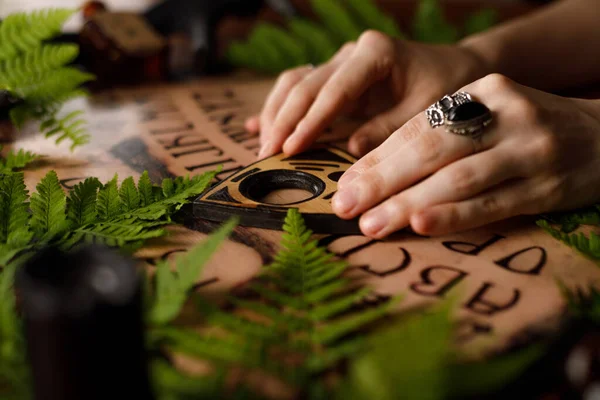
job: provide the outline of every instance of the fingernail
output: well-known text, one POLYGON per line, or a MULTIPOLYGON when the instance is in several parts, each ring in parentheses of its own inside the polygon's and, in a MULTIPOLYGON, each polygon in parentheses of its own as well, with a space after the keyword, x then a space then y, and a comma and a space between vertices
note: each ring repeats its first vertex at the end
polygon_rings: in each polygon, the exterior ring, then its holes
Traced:
POLYGON ((376 235, 380 233, 386 226, 388 218, 384 211, 377 210, 368 213, 363 216, 360 221, 360 225, 363 232, 369 235, 376 235))
POLYGON ((362 155, 367 152, 366 151, 369 139, 365 136, 361 136, 354 138, 352 141, 352 149, 358 156, 362 155))
POLYGON ((354 180, 360 175, 358 172, 354 171, 348 171, 342 175, 338 182, 338 188, 340 188, 348 184, 354 180))
POLYGON ((341 190, 337 192, 332 201, 332 206, 336 213, 341 214, 347 214, 355 208, 357 204, 357 199, 354 191, 346 189, 347 190, 341 190))
POLYGON ((268 154, 270 150, 270 141, 268 141, 264 144, 263 144, 259 152, 258 157, 259 158, 263 158, 268 155, 268 154))

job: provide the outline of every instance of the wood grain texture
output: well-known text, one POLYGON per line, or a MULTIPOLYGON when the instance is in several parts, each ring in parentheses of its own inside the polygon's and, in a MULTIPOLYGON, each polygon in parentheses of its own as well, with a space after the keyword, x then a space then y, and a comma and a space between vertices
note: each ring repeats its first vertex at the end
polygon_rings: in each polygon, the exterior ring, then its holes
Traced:
POLYGON ((215 221, 226 221, 234 215, 240 217, 240 225, 271 229, 280 229, 289 208, 295 208, 303 214, 307 227, 317 233, 342 234, 360 234, 358 219, 348 221, 338 218, 331 209, 331 200, 337 189, 337 182, 344 172, 357 160, 342 150, 332 147, 318 147, 291 157, 281 154, 256 162, 235 173, 209 190, 197 199, 194 204, 194 216, 215 221), (306 192, 305 198, 298 198, 292 194, 294 190, 306 192), (278 191, 278 196, 271 196, 274 191, 278 191))

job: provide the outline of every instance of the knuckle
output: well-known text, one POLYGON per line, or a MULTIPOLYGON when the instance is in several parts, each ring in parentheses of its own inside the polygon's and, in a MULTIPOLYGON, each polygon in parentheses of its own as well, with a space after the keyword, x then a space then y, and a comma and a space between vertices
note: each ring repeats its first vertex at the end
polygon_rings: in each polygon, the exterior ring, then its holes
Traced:
POLYGON ((519 114, 520 119, 530 124, 537 124, 543 121, 542 111, 542 107, 537 103, 527 98, 520 98, 512 101, 512 105, 515 111, 519 114))
POLYGON ((338 54, 347 54, 353 52, 357 45, 356 42, 352 41, 350 42, 348 42, 343 45, 338 52, 338 54))
POLYGON ((553 165, 555 164, 560 153, 560 145, 556 136, 546 132, 542 134, 532 143, 533 149, 533 156, 537 159, 541 161, 545 165, 553 165))
POLYGON ((491 92, 500 92, 512 89, 514 86, 514 82, 509 78, 501 74, 494 73, 488 75, 483 78, 481 82, 485 90, 491 92))
POLYGON ((390 37, 379 31, 373 29, 369 29, 362 33, 358 40, 358 44, 368 46, 379 45, 382 43, 387 43, 392 40, 390 37))
POLYGON ((368 197, 378 199, 385 195, 385 180, 383 176, 377 171, 374 169, 363 175, 362 180, 362 188, 368 197))
POLYGON ((498 213, 502 210, 502 206, 499 201, 497 197, 494 195, 487 195, 482 199, 481 204, 482 209, 485 214, 494 214, 498 213))
POLYGON ((405 143, 409 143, 412 142, 422 135, 422 129, 419 123, 413 118, 403 125, 401 129, 395 134, 393 136, 397 137, 399 140, 405 143))
POLYGON ((360 47, 364 48, 366 53, 371 55, 373 62, 369 65, 372 69, 371 73, 376 77, 381 77, 382 75, 386 75, 393 65, 395 56, 395 41, 387 35, 381 32, 374 30, 368 30, 360 36, 358 43, 360 47))
POLYGON ((414 140, 412 143, 412 147, 417 157, 418 162, 422 165, 427 165, 433 162, 439 158, 441 154, 442 150, 442 142, 437 134, 424 134, 420 136, 418 140, 414 140))
POLYGON ((460 193, 471 192, 477 183, 477 174, 473 168, 464 167, 460 168, 457 168, 448 174, 450 175, 449 180, 451 184, 453 189, 460 193))
POLYGON ((282 73, 279 78, 279 83, 283 86, 290 86, 296 84, 301 78, 301 73, 298 69, 294 69, 292 70, 288 70, 282 73))

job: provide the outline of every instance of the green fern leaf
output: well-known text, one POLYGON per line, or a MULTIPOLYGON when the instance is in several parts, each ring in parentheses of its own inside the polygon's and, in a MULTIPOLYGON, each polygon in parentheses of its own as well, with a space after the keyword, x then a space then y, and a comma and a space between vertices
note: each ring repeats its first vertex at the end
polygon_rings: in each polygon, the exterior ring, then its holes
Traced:
POLYGON ((72 16, 75 10, 67 9, 47 9, 26 13, 15 13, 8 16, 0 23, 0 60, 4 60, 12 58, 23 52, 31 51, 40 46, 43 40, 49 39, 60 34, 62 27, 66 20, 72 16))
POLYGON ((167 223, 163 221, 149 222, 144 223, 134 219, 102 222, 81 226, 68 234, 60 241, 60 247, 64 250, 69 250, 80 244, 99 244, 111 247, 119 247, 123 248, 133 244, 137 244, 146 240, 163 236, 166 231, 157 228, 167 223))
POLYGON ((413 38, 418 41, 429 43, 453 43, 457 41, 459 37, 458 30, 447 21, 443 13, 443 10, 438 0, 421 0, 414 20, 413 29, 413 38))
POLYGON ((303 43, 304 47, 307 51, 310 62, 316 65, 321 64, 329 60, 336 52, 338 48, 326 30, 311 21, 296 18, 291 20, 288 25, 291 33, 299 40, 303 43))
POLYGON ((191 178, 193 179, 178 177, 173 181, 167 178, 162 183, 164 198, 144 207, 140 207, 123 213, 123 218, 136 218, 144 220, 155 220, 161 218, 169 213, 172 207, 176 211, 189 202, 189 199, 204 192, 216 175, 220 172, 220 168, 215 171, 210 172, 191 178))
POLYGON ((67 199, 67 217, 71 224, 71 228, 77 228, 92 223, 97 219, 98 215, 96 208, 96 203, 98 195, 98 191, 102 186, 101 182, 96 178, 89 178, 75 186, 67 199))
POLYGON ((50 170, 36 187, 37 192, 31 196, 31 208, 32 214, 31 227, 37 237, 41 238, 45 241, 52 239, 63 232, 67 226, 66 211, 66 196, 60 185, 56 172, 50 170))
POLYGON ((152 181, 151 183, 148 172, 144 171, 140 178, 138 183, 138 187, 140 199, 140 205, 143 207, 148 206, 154 203, 155 199, 154 198, 152 181))
POLYGON ((600 236, 593 232, 590 233, 589 237, 582 233, 576 233, 570 234, 554 228, 545 220, 539 220, 536 224, 552 236, 578 251, 589 258, 597 262, 600 262, 600 236))
POLYGON ((495 9, 487 8, 479 11, 469 16, 465 24, 464 34, 467 36, 482 32, 488 29, 497 23, 498 19, 498 13, 495 9))
POLYGON ((72 67, 62 67, 42 74, 34 81, 30 81, 26 84, 15 88, 9 88, 9 91, 13 93, 20 98, 24 98, 33 103, 46 103, 54 101, 58 97, 70 93, 84 83, 94 79, 94 75, 84 72, 72 67))
POLYGON ((326 27, 337 41, 339 45, 349 41, 356 41, 362 32, 360 28, 355 22, 347 10, 336 0, 311 0, 310 4, 312 5, 313 10, 319 17, 326 27))
POLYGON ((15 173, 11 174, 0 175, 0 244, 4 243, 16 248, 25 246, 32 240, 32 234, 28 227, 28 223, 30 216, 28 212, 28 193, 24 183, 24 177, 22 173, 15 173))
POLYGON ((282 29, 270 24, 264 23, 258 25, 254 31, 254 33, 260 40, 267 41, 273 46, 277 48, 282 58, 281 62, 285 62, 288 68, 303 65, 311 62, 303 43, 282 29))
POLYGON ((31 152, 20 149, 18 152, 10 151, 7 153, 4 159, 0 159, 0 174, 13 172, 16 170, 24 168, 29 164, 36 160, 39 156, 31 152))
POLYGON ((153 385, 156 389, 158 393, 158 397, 162 400, 206 399, 216 399, 222 394, 223 380, 220 374, 205 376, 195 376, 191 377, 184 375, 164 360, 159 359, 152 362, 152 369, 153 385))
POLYGON ((45 45, 18 57, 0 62, 0 86, 19 89, 19 87, 29 85, 32 80, 36 80, 48 73, 61 67, 69 63, 75 59, 79 52, 78 46, 70 44, 61 44, 59 45, 45 45))
POLYGON ((340 398, 356 400, 371 399, 392 400, 400 398, 430 400, 443 399, 446 385, 443 367, 449 356, 449 352, 452 329, 448 307, 444 307, 441 311, 431 312, 399 322, 392 327, 372 335, 368 352, 354 360, 350 367, 349 378, 341 388, 340 398))
POLYGON ((248 356, 248 346, 237 337, 233 336, 199 336, 197 332, 185 329, 176 329, 169 327, 162 327, 158 329, 154 329, 151 335, 154 336, 154 340, 166 342, 166 346, 177 352, 181 352, 189 355, 222 362, 233 363, 250 363, 256 366, 258 358, 248 356))
POLYGON ((139 208, 140 203, 140 199, 139 194, 134 181, 132 177, 129 177, 122 182, 119 192, 120 197, 123 211, 131 211, 139 208))
POLYGON ((371 0, 345 0, 345 2, 349 7, 354 18, 362 23, 362 27, 365 29, 374 29, 382 32, 392 37, 398 38, 402 38, 403 35, 394 19, 388 16, 378 8, 378 6, 371 0))
POLYGON ((156 283, 156 297, 150 313, 150 317, 153 323, 157 325, 165 324, 175 318, 181 310, 187 299, 189 291, 193 288, 197 281, 204 265, 212 256, 216 250, 229 235, 237 224, 237 220, 232 220, 224 225, 216 232, 199 245, 177 259, 176 263, 175 272, 171 271, 168 263, 164 262, 157 266, 156 283))
POLYGON ((339 339, 351 333, 384 316, 388 313, 391 306, 395 305, 395 302, 390 302, 375 308, 331 322, 324 326, 319 327, 312 335, 312 340, 317 343, 324 344, 328 344, 333 343, 339 339))
POLYGON ((99 190, 96 208, 97 208, 98 216, 100 221, 106 221, 111 219, 120 214, 121 210, 121 204, 119 196, 117 182, 118 177, 116 174, 113 179, 104 185, 104 187, 99 190))

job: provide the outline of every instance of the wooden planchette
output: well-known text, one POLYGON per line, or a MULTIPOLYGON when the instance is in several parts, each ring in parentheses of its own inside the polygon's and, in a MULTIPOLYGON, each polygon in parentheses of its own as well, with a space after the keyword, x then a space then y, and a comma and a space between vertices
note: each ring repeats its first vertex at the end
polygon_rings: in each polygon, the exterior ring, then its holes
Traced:
POLYGON ((196 217, 216 221, 224 221, 234 216, 239 217, 241 225, 269 229, 280 229, 289 208, 296 208, 302 213, 309 228, 318 233, 343 234, 355 234, 360 233, 357 219, 343 220, 337 217, 331 209, 331 200, 337 189, 337 182, 342 175, 357 159, 339 148, 322 146, 294 156, 279 154, 252 164, 241 170, 214 186, 194 201, 193 212, 196 217), (303 191, 306 195, 303 199, 286 198, 278 198, 272 193, 284 190, 303 191))

